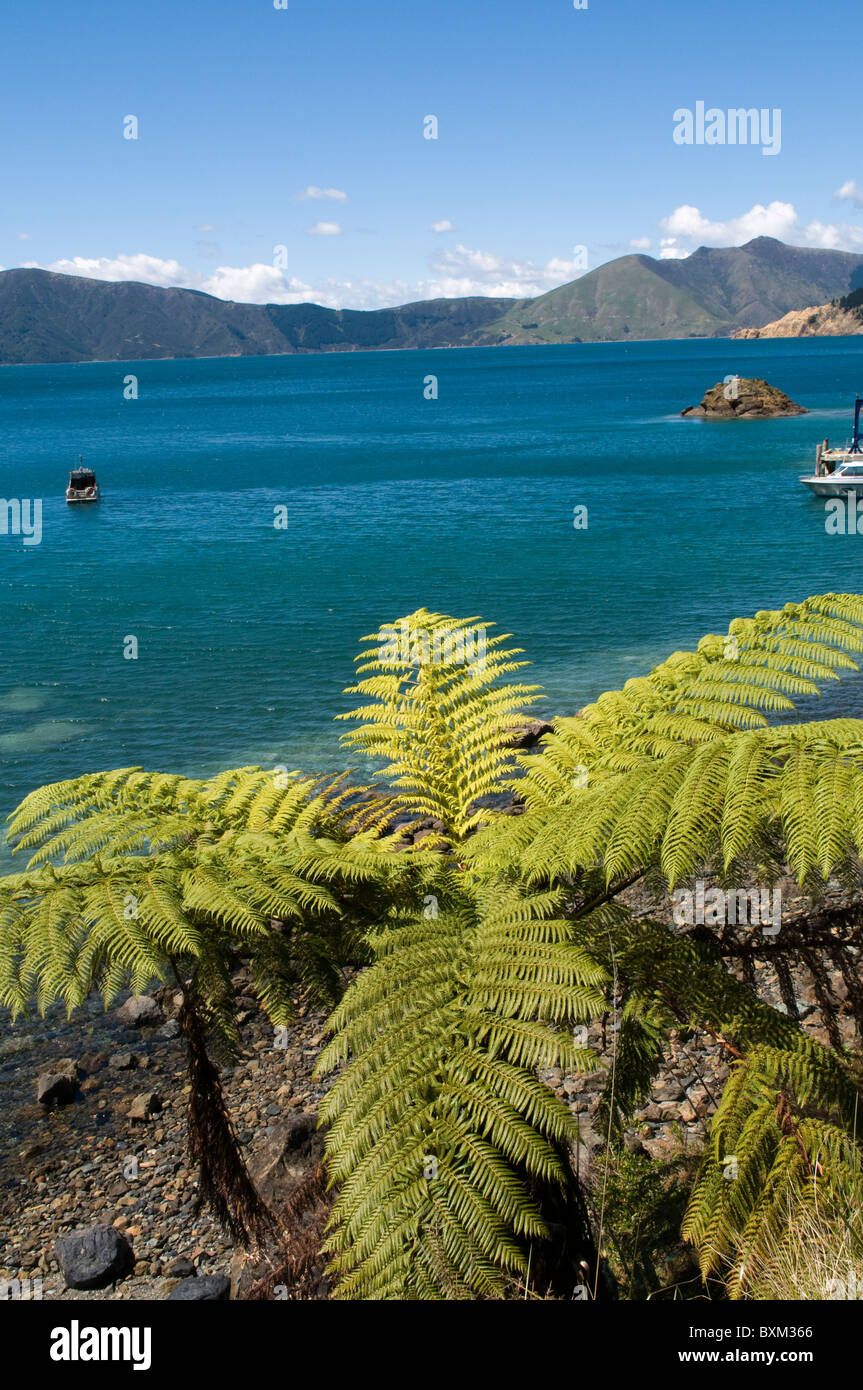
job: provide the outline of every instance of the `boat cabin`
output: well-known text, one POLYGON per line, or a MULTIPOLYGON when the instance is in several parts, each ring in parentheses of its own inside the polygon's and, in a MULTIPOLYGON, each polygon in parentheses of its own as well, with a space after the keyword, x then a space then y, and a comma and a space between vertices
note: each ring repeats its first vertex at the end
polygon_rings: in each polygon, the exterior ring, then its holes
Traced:
POLYGON ((67 502, 88 502, 98 500, 99 490, 96 476, 92 469, 80 467, 70 472, 66 495, 67 502))

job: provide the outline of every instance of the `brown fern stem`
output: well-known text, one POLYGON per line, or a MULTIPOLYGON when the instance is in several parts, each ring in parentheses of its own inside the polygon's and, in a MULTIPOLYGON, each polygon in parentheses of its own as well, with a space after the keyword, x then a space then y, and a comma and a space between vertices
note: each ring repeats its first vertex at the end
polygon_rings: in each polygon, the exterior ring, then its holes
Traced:
POLYGON ((254 1186, 241 1151, 238 1138, 230 1117, 218 1071, 207 1051, 205 1030, 198 997, 185 985, 178 1023, 186 1045, 190 1090, 188 1106, 188 1144, 191 1157, 199 1166, 199 1204, 206 1203, 224 1229, 245 1248, 262 1242, 275 1228, 275 1219, 254 1186))

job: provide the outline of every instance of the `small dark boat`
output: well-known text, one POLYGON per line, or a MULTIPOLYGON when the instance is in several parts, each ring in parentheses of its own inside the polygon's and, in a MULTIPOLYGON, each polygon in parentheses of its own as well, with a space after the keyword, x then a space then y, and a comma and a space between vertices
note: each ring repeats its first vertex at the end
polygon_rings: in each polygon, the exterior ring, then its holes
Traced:
POLYGON ((86 503, 98 501, 100 496, 98 483, 94 472, 90 469, 80 466, 82 461, 79 454, 79 467, 70 472, 66 495, 67 503, 86 503))

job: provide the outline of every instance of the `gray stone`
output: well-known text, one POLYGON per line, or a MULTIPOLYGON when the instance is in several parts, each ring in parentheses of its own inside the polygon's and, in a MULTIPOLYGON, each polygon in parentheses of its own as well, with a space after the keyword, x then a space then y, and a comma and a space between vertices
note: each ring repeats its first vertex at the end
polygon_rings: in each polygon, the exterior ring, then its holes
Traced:
POLYGON ((115 1013, 118 1020, 129 1026, 135 1026, 150 1025, 163 1022, 164 1017, 161 1008, 153 997, 145 994, 138 997, 132 997, 120 1008, 115 1013))
POLYGON ((104 1052, 86 1053, 81 1055, 79 1059, 79 1068, 89 1075, 90 1075, 102 1069, 108 1063, 108 1055, 104 1052))
POLYGON ((637 1118, 651 1122, 657 1122, 661 1117, 661 1109, 658 1104, 650 1103, 636 1111, 637 1118))
POLYGON ((206 1275, 185 1278, 170 1291, 167 1301, 229 1301, 231 1280, 225 1275, 206 1275))
POLYGON ((113 1054, 109 1059, 109 1064, 111 1068, 118 1070, 131 1070, 137 1068, 139 1060, 135 1054, 130 1052, 113 1054))
POLYGON ((307 1175, 317 1167, 323 1156, 323 1133, 317 1130, 317 1117, 313 1114, 297 1113, 286 1117, 284 1122, 272 1127, 273 1132, 256 1151, 249 1165, 251 1176, 263 1200, 268 1204, 283 1202, 307 1175))
POLYGON ((532 748, 545 735, 553 732, 553 723, 537 719, 509 731, 506 740, 506 746, 516 749, 532 748))
MULTIPOLYGON (((268 1128, 266 1136, 256 1144, 248 1159, 249 1172, 262 1198, 274 1212, 279 1212, 303 1182, 314 1174, 323 1157, 324 1132, 317 1128, 317 1116, 313 1113, 294 1113, 286 1116, 285 1120, 268 1128)), ((232 1263, 232 1298, 245 1299, 251 1287, 272 1273, 272 1263, 267 1259, 247 1255, 245 1251, 237 1250, 232 1263)), ((314 1202, 291 1223, 295 1234, 312 1233, 319 1247, 322 1231, 316 1231, 319 1204, 314 1202)), ((324 1274, 326 1259, 321 1258, 315 1270, 307 1270, 304 1298, 323 1298, 327 1296, 324 1274)))
POLYGON ((60 1236, 55 1243, 54 1253, 69 1288, 84 1290, 104 1288, 129 1274, 134 1266, 134 1255, 126 1237, 114 1226, 97 1226, 60 1236))

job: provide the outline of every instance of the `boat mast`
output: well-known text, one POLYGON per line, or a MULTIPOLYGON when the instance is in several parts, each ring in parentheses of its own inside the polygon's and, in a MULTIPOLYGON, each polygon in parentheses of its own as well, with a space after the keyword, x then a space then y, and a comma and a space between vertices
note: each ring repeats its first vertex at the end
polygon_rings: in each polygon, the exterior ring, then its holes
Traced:
POLYGON ((861 407, 863 407, 863 398, 857 393, 855 403, 854 434, 848 452, 852 454, 858 454, 863 453, 863 441, 860 434, 860 419, 861 407))

